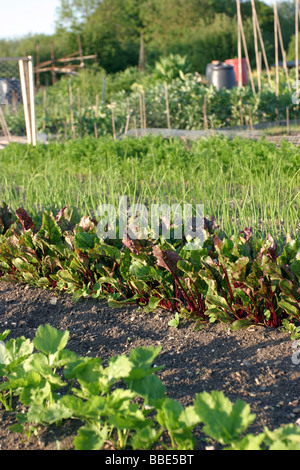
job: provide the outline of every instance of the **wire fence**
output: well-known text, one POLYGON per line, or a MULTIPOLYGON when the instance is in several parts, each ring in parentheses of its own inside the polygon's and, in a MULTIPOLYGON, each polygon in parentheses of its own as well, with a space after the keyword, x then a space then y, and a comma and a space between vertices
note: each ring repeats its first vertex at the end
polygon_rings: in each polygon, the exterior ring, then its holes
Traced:
POLYGON ((19 66, 19 58, 0 58, 0 135, 1 141, 6 140, 10 141, 15 140, 16 137, 26 136, 26 130, 21 86, 19 66))

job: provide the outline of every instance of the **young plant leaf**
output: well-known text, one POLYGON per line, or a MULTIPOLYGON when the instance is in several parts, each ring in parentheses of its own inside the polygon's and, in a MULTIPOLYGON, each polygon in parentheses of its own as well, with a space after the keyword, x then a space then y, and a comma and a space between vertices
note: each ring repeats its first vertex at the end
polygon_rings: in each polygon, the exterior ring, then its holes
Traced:
POLYGON ((241 400, 237 400, 234 405, 230 401, 227 397, 224 396, 223 392, 213 391, 211 394, 204 392, 197 395, 194 402, 195 410, 204 424, 203 430, 212 438, 224 445, 229 444, 233 441, 237 440, 240 436, 256 418, 256 415, 251 413, 250 406, 241 400))
POLYGON ((81 427, 78 432, 74 440, 74 444, 75 450, 100 450, 103 446, 108 436, 108 429, 104 427, 101 430, 96 424, 88 423, 81 427))
POLYGON ((69 332, 67 331, 63 332, 54 328, 49 324, 44 325, 46 326, 39 326, 36 332, 35 338, 34 338, 33 342, 36 349, 42 352, 47 355, 53 355, 60 351, 64 349, 68 341, 69 337, 69 332))
POLYGON ((151 405, 149 406, 155 405, 156 401, 163 398, 166 392, 166 387, 162 383, 160 379, 155 375, 147 375, 140 379, 130 381, 129 385, 132 390, 145 399, 146 404, 151 405))
POLYGON ((175 316, 175 317, 168 322, 168 326, 172 327, 177 328, 180 326, 180 318, 182 318, 182 315, 177 313, 176 311, 175 316))

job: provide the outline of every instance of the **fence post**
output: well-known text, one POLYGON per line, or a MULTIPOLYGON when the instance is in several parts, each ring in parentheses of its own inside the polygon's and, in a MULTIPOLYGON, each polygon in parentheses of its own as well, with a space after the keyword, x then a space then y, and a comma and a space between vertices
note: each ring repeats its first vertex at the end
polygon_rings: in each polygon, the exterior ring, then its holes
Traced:
POLYGON ((167 82, 164 83, 165 89, 165 97, 166 105, 167 121, 168 129, 171 129, 170 115, 169 102, 168 87, 167 82))
POLYGON ((27 138, 28 144, 36 145, 36 135, 35 112, 34 89, 34 81, 33 64, 32 57, 29 55, 27 59, 20 59, 19 62, 20 79, 21 85, 25 119, 27 138))
POLYGON ((44 131, 46 128, 46 106, 47 94, 46 87, 43 91, 43 122, 42 127, 44 131))
POLYGON ((240 9, 240 5, 239 0, 236 0, 237 8, 238 31, 238 64, 239 69, 238 78, 238 84, 239 88, 242 88, 243 83, 242 82, 242 45, 241 26, 240 9))
POLYGON ((275 82, 276 88, 275 87, 276 93, 276 97, 278 100, 279 92, 279 61, 278 32, 278 13, 276 0, 274 2, 274 30, 275 50, 275 66, 276 78, 275 82))
POLYGON ((29 56, 28 59, 28 65, 29 85, 30 107, 31 127, 32 143, 35 147, 37 138, 36 133, 36 126, 35 105, 35 100, 34 79, 34 73, 33 60, 31 56, 29 56))
POLYGON ((254 40, 255 50, 256 62, 258 81, 258 89, 260 93, 261 91, 261 74, 260 61, 258 45, 258 40, 256 23, 255 14, 255 5, 254 0, 251 0, 252 8, 252 18, 253 26, 254 40))
POLYGON ((297 98, 299 95, 299 41, 299 0, 296 0, 296 5, 295 10, 296 8, 295 21, 295 57, 296 77, 296 86, 297 98))
POLYGON ((73 104, 72 86, 72 83, 70 79, 69 82, 69 93, 70 109, 70 113, 71 127, 74 140, 76 137, 76 135, 74 123, 73 104))

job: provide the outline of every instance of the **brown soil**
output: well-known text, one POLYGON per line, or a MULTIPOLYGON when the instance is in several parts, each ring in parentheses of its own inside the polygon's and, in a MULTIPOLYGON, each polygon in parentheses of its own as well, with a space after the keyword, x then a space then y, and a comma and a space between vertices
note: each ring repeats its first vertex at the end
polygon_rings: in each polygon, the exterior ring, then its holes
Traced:
MULTIPOLYGON (((245 330, 234 332, 224 325, 206 324, 201 331, 194 331, 194 322, 182 320, 178 329, 169 327, 170 313, 161 310, 147 315, 137 308, 110 309, 106 303, 95 300, 84 300, 74 303, 70 296, 33 288, 23 285, 0 282, 0 332, 11 329, 9 338, 23 336, 33 339, 38 326, 47 323, 56 328, 70 331, 70 336, 67 348, 83 356, 88 354, 102 358, 105 363, 112 355, 127 354, 132 349, 139 346, 162 345, 162 350, 155 363, 166 367, 158 373, 167 389, 168 396, 180 401, 184 407, 193 403, 196 393, 204 391, 221 390, 233 401, 240 399, 250 404, 252 410, 257 416, 253 424, 248 428, 248 432, 257 433, 263 431, 264 426, 274 429, 288 423, 300 423, 299 391, 300 367, 291 359, 295 351, 290 337, 282 331, 255 326, 245 330)), ((11 432, 9 428, 15 421, 15 413, 6 413, 0 404, 0 450, 38 450, 73 449, 72 442, 80 423, 72 420, 64 422, 60 427, 40 428, 38 434, 29 437, 11 432)), ((196 430, 197 444, 196 449, 202 449, 212 444, 204 441, 200 430, 196 430)))

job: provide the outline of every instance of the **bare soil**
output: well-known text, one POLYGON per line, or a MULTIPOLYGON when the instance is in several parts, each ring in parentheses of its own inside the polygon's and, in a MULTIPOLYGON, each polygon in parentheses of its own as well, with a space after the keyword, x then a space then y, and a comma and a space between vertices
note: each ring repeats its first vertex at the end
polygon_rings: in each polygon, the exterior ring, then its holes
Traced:
MULTIPOLYGON (((218 324, 206 324, 201 331, 195 331, 193 321, 182 320, 178 329, 169 327, 170 313, 160 310, 148 315, 136 307, 117 309, 110 309, 106 302, 91 299, 74 302, 70 296, 23 285, 0 282, 0 332, 11 328, 10 337, 16 338, 22 335, 33 340, 37 327, 47 323, 56 328, 71 332, 67 348, 83 356, 88 354, 102 358, 104 363, 113 355, 128 354, 130 350, 139 346, 162 345, 162 350, 156 361, 156 365, 164 365, 164 369, 158 373, 167 389, 168 396, 180 401, 183 406, 191 405, 197 393, 204 391, 222 390, 232 401, 241 399, 249 404, 257 417, 247 432, 260 433, 265 426, 273 429, 288 423, 300 424, 299 388, 300 382, 300 365, 291 359, 294 353, 293 342, 288 335, 279 329, 269 329, 259 326, 251 327, 245 330, 234 332, 227 326, 218 324)), ((14 433, 8 429, 15 421, 15 413, 6 413, 0 404, 0 450, 53 450, 59 449, 72 450, 74 437, 80 424, 73 420, 66 421, 60 426, 52 426, 40 429, 37 435, 32 434, 29 438, 22 434, 14 433)), ((213 444, 203 440, 201 429, 195 431, 197 442, 196 450, 204 449, 213 444)))

